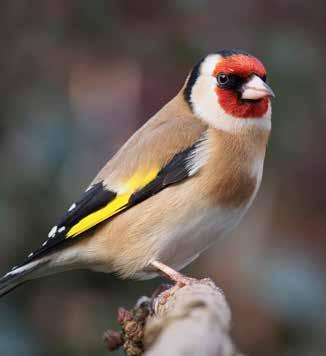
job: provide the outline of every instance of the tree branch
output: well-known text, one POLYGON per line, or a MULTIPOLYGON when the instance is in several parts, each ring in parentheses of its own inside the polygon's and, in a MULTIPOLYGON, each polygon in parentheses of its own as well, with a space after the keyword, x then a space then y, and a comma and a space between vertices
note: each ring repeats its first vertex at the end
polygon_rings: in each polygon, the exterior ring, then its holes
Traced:
POLYGON ((183 355, 192 356, 241 356, 236 351, 229 334, 231 319, 231 313, 223 293, 209 278, 202 280, 194 280, 189 284, 181 288, 176 286, 154 295, 151 299, 142 297, 137 303, 136 307, 131 311, 120 308, 118 315, 119 322, 122 327, 122 332, 106 331, 105 338, 110 351, 123 344, 127 356, 144 356, 179 356, 183 355))

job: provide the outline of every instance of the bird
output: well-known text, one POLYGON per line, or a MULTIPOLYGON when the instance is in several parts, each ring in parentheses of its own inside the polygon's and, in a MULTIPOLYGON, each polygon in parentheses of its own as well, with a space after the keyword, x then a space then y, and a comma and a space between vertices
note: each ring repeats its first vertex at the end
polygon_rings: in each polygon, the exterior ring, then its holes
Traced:
POLYGON ((180 271, 238 224, 253 202, 261 183, 266 149, 271 129, 271 99, 275 96, 267 81, 267 71, 259 59, 243 50, 233 49, 218 51, 204 56, 194 65, 178 93, 127 140, 117 153, 107 162, 81 196, 65 211, 63 215, 51 229, 45 241, 22 262, 4 274, 0 281, 0 297, 28 281, 41 277, 68 270, 83 269, 112 273, 123 279, 141 280, 164 276, 177 283, 186 284, 188 279, 180 271))

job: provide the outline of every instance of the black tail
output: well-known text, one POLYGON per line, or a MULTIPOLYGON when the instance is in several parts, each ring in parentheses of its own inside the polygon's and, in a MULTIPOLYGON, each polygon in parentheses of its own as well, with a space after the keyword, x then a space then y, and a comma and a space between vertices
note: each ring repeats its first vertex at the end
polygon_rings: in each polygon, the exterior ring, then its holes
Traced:
POLYGON ((3 276, 0 280, 0 298, 16 288, 29 280, 33 278, 33 273, 45 264, 41 262, 31 262, 18 267, 12 270, 3 276))

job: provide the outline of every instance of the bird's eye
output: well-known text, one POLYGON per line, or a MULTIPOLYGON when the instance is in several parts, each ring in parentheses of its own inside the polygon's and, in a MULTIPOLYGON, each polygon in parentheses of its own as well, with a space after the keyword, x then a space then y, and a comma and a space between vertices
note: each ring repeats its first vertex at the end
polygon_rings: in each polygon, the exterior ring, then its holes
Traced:
POLYGON ((224 73, 219 73, 217 77, 217 81, 220 86, 224 86, 228 84, 229 80, 229 76, 228 76, 224 73))

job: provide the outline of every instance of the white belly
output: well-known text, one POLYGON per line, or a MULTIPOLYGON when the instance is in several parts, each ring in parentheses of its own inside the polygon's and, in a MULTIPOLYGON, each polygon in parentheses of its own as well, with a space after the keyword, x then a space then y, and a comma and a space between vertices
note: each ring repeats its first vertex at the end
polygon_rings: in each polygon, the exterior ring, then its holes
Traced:
MULTIPOLYGON (((160 245, 158 249, 159 253, 153 258, 177 270, 180 270, 188 265, 210 246, 225 234, 234 228, 238 224, 249 208, 255 198, 261 182, 263 163, 263 159, 254 162, 252 175, 256 177, 257 181, 255 189, 249 201, 244 205, 237 208, 225 208, 219 207, 202 209, 185 218, 168 231, 160 231, 157 241, 160 245)), ((145 272, 137 272, 134 277, 138 279, 149 279, 157 276, 157 274, 145 272)))
MULTIPOLYGON (((159 248, 159 253, 153 258, 177 270, 180 270, 192 262, 202 252, 215 242, 224 234, 229 231, 237 225, 248 208, 249 203, 247 206, 235 209, 212 208, 208 210, 196 214, 185 221, 181 222, 173 229, 169 229, 169 232, 161 231, 160 235, 157 239, 161 245, 159 248)), ((138 279, 149 279, 157 276, 157 274, 145 272, 138 272, 134 277, 138 279)))

